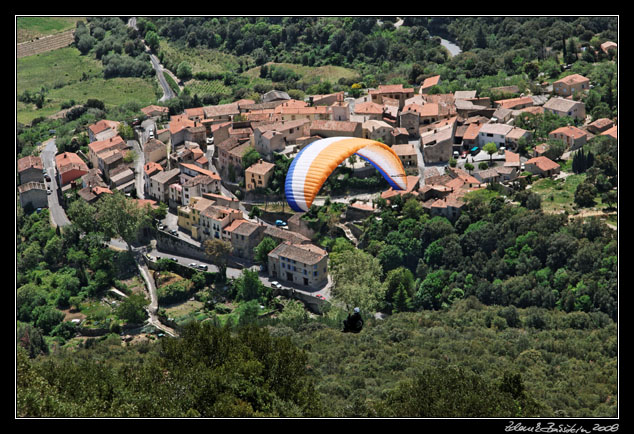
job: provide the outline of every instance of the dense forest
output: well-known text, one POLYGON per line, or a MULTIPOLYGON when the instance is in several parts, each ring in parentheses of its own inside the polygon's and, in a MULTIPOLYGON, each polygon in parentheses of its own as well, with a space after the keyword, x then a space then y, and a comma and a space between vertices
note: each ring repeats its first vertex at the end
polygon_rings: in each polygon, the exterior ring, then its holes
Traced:
MULTIPOLYGON (((417 200, 406 196, 378 202, 380 213, 363 221, 359 245, 355 247, 333 227, 346 206, 329 202, 306 213, 318 233, 316 242, 329 251, 329 271, 334 281, 333 300, 322 315, 309 314, 300 303, 273 298, 253 272, 231 282, 210 273, 183 274, 168 261, 159 264, 158 277, 171 283, 159 289, 162 299, 180 302, 192 297, 204 304, 204 314, 178 324, 179 338, 154 338, 140 343, 122 343, 122 330, 144 323, 146 301, 131 252, 103 248, 110 238, 122 237, 128 244, 166 210, 139 209, 121 194, 92 205, 71 196, 67 212, 72 224, 62 231, 50 227, 48 211, 16 210, 16 413, 18 417, 611 417, 617 416, 618 233, 597 217, 580 218, 544 212, 541 197, 527 189, 510 194, 494 187, 469 195, 461 216, 454 221, 428 215, 417 200), (341 334, 341 323, 352 306, 360 306, 367 325, 360 334, 341 334), (82 330, 99 329, 96 337, 77 336, 79 326, 69 319, 70 312, 83 314, 82 330), (220 313, 228 308, 221 301, 238 305, 229 319, 220 313), (111 287, 129 296, 124 300, 111 297, 111 287)), ((153 75, 141 37, 180 78, 222 83, 222 92, 211 95, 184 93, 168 104, 172 112, 199 105, 230 101, 278 87, 295 96, 341 90, 353 92, 380 84, 399 83, 415 86, 425 77, 439 73, 444 81, 434 92, 474 89, 485 96, 491 87, 514 84, 530 92, 538 78, 552 80, 572 71, 588 76, 596 85, 583 99, 592 118, 618 116, 616 61, 596 48, 606 40, 618 41, 616 17, 406 17, 399 28, 394 17, 139 17, 137 30, 125 27, 126 19, 102 16, 78 25, 74 43, 83 54, 103 61, 105 78, 153 75), (181 62, 172 64, 167 48, 211 50, 235 57, 223 71, 202 71, 181 62), (354 70, 359 76, 330 83, 308 81, 282 63, 315 67, 336 65, 354 70), (463 53, 450 58, 438 37, 456 41, 463 53), (243 74, 259 67, 256 85, 243 74)), ((107 111, 92 99, 56 122, 42 119, 18 129, 17 155, 27 155, 56 128, 60 150, 74 151, 86 146, 85 126, 100 118, 133 119, 140 108, 133 103, 107 111)), ((585 174, 576 203, 583 208, 600 194, 604 203, 616 202, 618 143, 610 138, 593 139, 572 162, 572 171, 585 174)), ((542 140, 561 118, 527 115, 516 121, 542 140)), ((290 161, 277 160, 273 193, 278 193, 290 161)), ((332 194, 349 186, 333 178, 326 184, 332 194)))
POLYGON ((247 297, 241 285, 230 295, 224 285, 202 281, 198 290, 212 297, 245 298, 249 303, 236 320, 221 324, 214 314, 203 322, 189 321, 181 326, 181 337, 121 346, 120 327, 133 320, 144 305, 136 300, 121 304, 109 313, 89 313, 91 321, 111 325, 103 336, 76 340, 74 327, 57 310, 75 304, 96 310, 99 295, 111 285, 126 289, 119 281, 129 273, 130 257, 99 247, 103 236, 79 236, 79 228, 59 234, 48 227, 46 211, 20 217, 18 264, 18 415, 28 416, 189 416, 426 417, 615 416, 617 401, 617 234, 596 218, 571 220, 506 202, 494 193, 472 199, 466 212, 454 223, 442 218, 429 218, 415 201, 406 200, 396 208, 384 207, 380 220, 371 217, 366 224, 361 250, 352 247, 343 237, 329 242, 331 274, 338 284, 331 307, 321 316, 309 315, 299 303, 288 303, 273 316, 260 317, 257 305, 280 303, 263 293, 247 297), (368 325, 358 336, 340 333, 346 305, 361 305, 368 325), (57 259, 53 268, 44 261, 53 254, 57 259), (374 310, 388 315, 381 319, 373 318, 374 310))

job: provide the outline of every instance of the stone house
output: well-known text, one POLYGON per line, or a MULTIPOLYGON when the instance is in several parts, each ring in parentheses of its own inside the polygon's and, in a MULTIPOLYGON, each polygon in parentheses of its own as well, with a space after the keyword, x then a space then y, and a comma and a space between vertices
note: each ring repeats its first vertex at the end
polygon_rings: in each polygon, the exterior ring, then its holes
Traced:
POLYGON ((391 149, 395 152, 401 161, 405 170, 406 174, 418 174, 418 164, 417 153, 415 149, 413 144, 403 144, 399 145, 392 145, 391 149))
POLYGON ((129 168, 125 166, 119 166, 118 168, 110 173, 110 188, 115 189, 124 193, 129 193, 135 189, 135 179, 134 172, 129 168))
POLYGON ((201 242, 203 242, 208 239, 220 239, 224 241, 231 241, 230 235, 223 233, 223 230, 235 220, 241 218, 242 218, 242 211, 227 208, 213 204, 201 212, 199 218, 199 226, 197 234, 201 242))
POLYGON ((178 226, 191 233, 193 239, 199 239, 198 232, 200 217, 200 213, 215 203, 215 201, 202 197, 198 197, 194 196, 189 198, 189 205, 179 206, 177 211, 178 217, 177 222, 178 226))
POLYGON ((363 137, 365 138, 377 141, 380 141, 388 146, 392 144, 393 137, 392 132, 394 128, 385 122, 376 120, 370 120, 362 123, 363 137))
POLYGON ((21 207, 24 209, 30 207, 34 209, 48 207, 48 199, 47 188, 45 184, 41 182, 31 181, 27 181, 18 186, 18 193, 21 207))
POLYGON ((179 182, 180 173, 180 169, 176 168, 166 171, 158 171, 157 173, 150 177, 150 185, 149 191, 146 189, 146 194, 155 199, 163 202, 168 203, 169 195, 169 187, 171 184, 175 184, 179 182))
POLYGON ((213 193, 217 192, 218 184, 216 180, 209 176, 204 174, 200 174, 187 180, 182 185, 182 199, 181 203, 186 206, 189 205, 190 199, 193 197, 199 197, 203 195, 203 193, 213 193))
POLYGON ((141 111, 148 117, 152 117, 165 118, 168 116, 169 112, 169 108, 167 107, 160 106, 156 105, 151 105, 141 108, 141 111))
POLYGON ((44 183, 43 164, 40 156, 27 156, 17 160, 17 168, 20 184, 25 184, 30 182, 44 183))
POLYGON ((339 136, 352 137, 363 137, 363 133, 362 124, 358 122, 334 121, 329 120, 327 121, 319 120, 313 122, 310 124, 309 135, 314 136, 319 136, 323 138, 328 137, 335 137, 339 136))
POLYGON ((505 124, 491 123, 487 123, 482 125, 478 133, 478 145, 481 147, 487 143, 491 142, 495 143, 498 148, 506 145, 506 138, 508 134, 513 130, 513 126, 505 124))
POLYGON ((448 161, 452 158, 454 137, 457 123, 453 122, 440 127, 424 132, 420 134, 421 145, 423 157, 426 163, 431 163, 444 162, 448 161))
POLYGON ((161 162, 167 158, 167 148, 166 144, 159 140, 154 138, 146 142, 143 147, 145 162, 161 162))
POLYGON ((158 172, 163 171, 163 167, 157 163, 149 162, 143 166, 144 191, 149 194, 151 186, 151 177, 157 174, 158 172))
POLYGON ((565 126, 552 131, 548 134, 550 139, 558 139, 563 141, 567 146, 571 150, 575 150, 581 147, 586 143, 587 139, 587 133, 581 129, 574 126, 565 126))
POLYGON ((307 119, 294 120, 296 121, 277 122, 260 125, 253 128, 253 134, 251 137, 251 144, 264 158, 268 159, 272 158, 272 153, 283 151, 287 145, 294 143, 299 138, 308 135, 308 128, 310 123, 307 119))
POLYGON ((389 98, 398 100, 399 104, 399 109, 402 109, 406 100, 414 96, 414 88, 404 88, 402 84, 397 84, 395 85, 379 85, 378 89, 370 90, 369 93, 372 101, 378 104, 384 104, 384 98, 389 98))
POLYGON ((245 187, 248 192, 257 188, 267 188, 270 179, 273 175, 275 167, 273 163, 266 162, 261 159, 258 162, 252 165, 245 170, 245 187))
POLYGON ((518 127, 513 127, 513 129, 506 135, 506 139, 505 144, 507 149, 511 148, 512 149, 516 149, 521 139, 529 140, 532 134, 528 131, 518 127))
POLYGON ((99 167, 99 155, 102 153, 109 152, 115 150, 123 150, 127 149, 127 144, 122 137, 117 135, 104 140, 98 141, 93 142, 88 145, 89 151, 88 157, 93 168, 99 167))
POLYGON ((614 126, 614 122, 611 120, 606 118, 602 118, 594 121, 587 126, 588 131, 593 134, 600 134, 604 132, 613 126, 614 126))
POLYGON ((371 120, 382 121, 385 109, 383 105, 372 101, 366 101, 356 104, 355 105, 354 112, 350 119, 351 120, 357 122, 365 122, 371 120))
POLYGON ((268 272, 270 278, 289 282, 298 286, 316 289, 321 287, 327 283, 328 279, 327 269, 328 265, 328 255, 326 251, 318 247, 311 244, 294 244, 290 242, 283 242, 271 251, 268 256, 268 272))
POLYGON ((204 175, 211 179, 210 183, 208 182, 205 184, 208 192, 220 192, 220 187, 221 179, 218 174, 207 169, 202 168, 194 164, 182 163, 179 164, 180 170, 179 183, 182 185, 186 184, 190 179, 197 177, 200 175, 204 175))
POLYGON ((544 177, 550 177, 559 173, 560 171, 560 166, 556 163, 544 156, 535 157, 525 162, 525 170, 531 173, 544 177))
POLYGON ((57 171, 58 185, 62 187, 79 178, 88 173, 89 170, 87 164, 75 153, 65 152, 55 156, 55 163, 57 171))
POLYGON ((555 114, 564 117, 566 116, 578 119, 584 120, 586 116, 585 105, 583 102, 557 97, 553 97, 546 102, 543 106, 544 110, 555 114))
POLYGON ((118 135, 118 128, 121 122, 106 120, 105 119, 99 121, 92 125, 88 126, 88 133, 90 142, 102 141, 107 140, 118 135))
POLYGON ((579 74, 572 74, 554 82, 553 83, 553 92, 558 95, 565 97, 568 97, 572 95, 576 92, 581 92, 589 90, 590 80, 587 78, 579 74))
POLYGON ((230 236, 230 240, 232 247, 232 254, 239 258, 246 259, 250 261, 254 261, 254 249, 261 241, 264 229, 264 225, 260 225, 243 219, 236 219, 224 229, 224 232, 230 236))

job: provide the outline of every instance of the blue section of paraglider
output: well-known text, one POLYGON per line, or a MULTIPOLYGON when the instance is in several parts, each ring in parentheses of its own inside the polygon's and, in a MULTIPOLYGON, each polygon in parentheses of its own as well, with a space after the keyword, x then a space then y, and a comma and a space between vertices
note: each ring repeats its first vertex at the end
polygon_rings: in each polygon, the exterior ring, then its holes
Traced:
POLYGON ((357 155, 367 161, 380 172, 382 176, 386 179, 392 188, 396 190, 401 190, 401 187, 398 186, 391 178, 391 177, 386 174, 382 168, 369 158, 365 156, 355 153, 355 155, 357 155))
POLYGON ((295 199, 292 187, 293 177, 294 170, 299 158, 302 154, 310 145, 308 145, 301 150, 296 156, 291 163, 289 167, 285 181, 285 193, 287 200, 287 202, 292 209, 297 212, 301 212, 305 211, 300 208, 295 199))

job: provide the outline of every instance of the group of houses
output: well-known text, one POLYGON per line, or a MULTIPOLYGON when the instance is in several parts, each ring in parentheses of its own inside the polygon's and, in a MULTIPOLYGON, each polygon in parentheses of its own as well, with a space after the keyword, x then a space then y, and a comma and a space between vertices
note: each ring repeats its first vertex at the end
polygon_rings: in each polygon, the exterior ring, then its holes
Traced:
MULTIPOLYGON (((65 152, 55 156, 55 176, 61 192, 74 187, 80 197, 89 202, 117 190, 126 193, 137 191, 137 178, 142 185, 141 203, 165 203, 178 214, 178 226, 200 244, 209 238, 231 242, 234 256, 252 261, 254 249, 266 235, 280 242, 269 256, 269 272, 276 278, 316 288, 327 281, 327 253, 310 243, 310 239, 296 232, 254 222, 245 217, 238 201, 221 194, 223 184, 241 185, 246 193, 268 187, 275 169, 274 154, 283 154, 292 158, 307 145, 320 138, 340 136, 359 137, 381 141, 391 147, 400 158, 408 175, 407 191, 386 190, 381 196, 387 200, 398 194, 413 194, 432 215, 441 215, 453 220, 461 213, 464 194, 492 182, 513 181, 524 170, 546 176, 558 172, 559 166, 545 157, 546 145, 536 146, 534 158, 522 164, 515 150, 521 139, 530 139, 530 132, 513 125, 513 119, 524 112, 539 113, 546 111, 585 120, 585 105, 572 96, 589 89, 589 80, 575 73, 555 82, 551 97, 531 96, 494 100, 488 97, 478 97, 476 91, 458 91, 448 95, 432 91, 440 82, 440 76, 428 77, 417 90, 401 85, 382 85, 359 98, 347 98, 343 92, 312 96, 303 101, 291 99, 286 92, 272 91, 264 95, 260 102, 241 100, 232 103, 186 109, 183 113, 170 116, 167 107, 152 105, 142 109, 145 116, 154 119, 156 126, 147 140, 141 140, 143 166, 141 174, 130 157, 131 144, 119 135, 119 121, 101 120, 88 127, 88 154, 65 152), (489 142, 495 143, 507 160, 503 164, 473 173, 449 166, 442 174, 432 167, 421 176, 418 159, 421 155, 425 163, 446 163, 459 154, 479 149, 489 142), (244 169, 243 157, 254 150, 260 155, 259 160, 244 169)), ((47 194, 41 158, 26 157, 18 161, 20 200, 37 208, 46 206, 47 194)), ((567 126, 551 132, 549 136, 562 140, 573 150, 581 146, 594 134, 616 135, 616 127, 611 120, 601 119, 581 128, 567 126)), ((372 212, 370 205, 358 203, 350 206, 360 212, 372 212)), ((518 89, 499 89, 516 93, 518 89)))

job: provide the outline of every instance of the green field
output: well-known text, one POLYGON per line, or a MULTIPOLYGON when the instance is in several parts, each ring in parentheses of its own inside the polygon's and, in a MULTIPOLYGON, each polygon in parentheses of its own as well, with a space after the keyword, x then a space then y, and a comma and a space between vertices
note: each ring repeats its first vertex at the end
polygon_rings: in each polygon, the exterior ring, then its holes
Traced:
POLYGON ((16 17, 17 43, 28 41, 39 37, 62 32, 75 28, 77 21, 85 21, 85 17, 50 17, 26 16, 24 17, 16 17))
MULTIPOLYGON (((309 83, 313 83, 322 80, 329 81, 335 84, 340 78, 353 79, 359 79, 359 74, 353 70, 343 67, 330 65, 315 67, 285 63, 272 63, 270 62, 266 64, 270 67, 274 65, 286 68, 301 76, 303 81, 309 83)), ((253 79, 259 77, 261 67, 254 67, 243 74, 253 79)))
MULTIPOLYGON (((575 192, 578 185, 584 182, 586 174, 572 174, 563 179, 554 180, 549 178, 541 179, 533 183, 532 187, 532 191, 540 195, 542 199, 541 205, 544 211, 554 213, 567 212, 572 215, 577 214, 580 210, 574 201, 575 192)), ((602 203, 600 198, 596 197, 594 208, 584 208, 583 212, 594 210, 600 211, 606 209, 607 205, 602 203)))
POLYGON ((91 77, 103 75, 101 63, 90 57, 81 55, 75 47, 67 47, 40 54, 17 59, 16 66, 17 81, 16 82, 18 95, 25 90, 37 91, 43 86, 50 88, 61 87, 79 81, 84 75, 91 77))
POLYGON ((19 59, 18 58, 16 71, 17 75, 16 85, 17 95, 21 94, 26 90, 37 93, 43 87, 47 88, 46 101, 41 109, 37 109, 35 105, 17 102, 17 121, 28 125, 36 117, 49 116, 61 110, 61 103, 74 99, 77 104, 85 103, 89 99, 98 99, 103 101, 107 107, 116 106, 127 102, 134 101, 144 105, 155 103, 157 99, 157 82, 153 79, 129 78, 122 78, 104 79, 102 64, 91 57, 82 56, 76 48, 70 47, 19 59))
POLYGON ((229 71, 236 71, 239 67, 239 62, 238 58, 229 54, 222 53, 217 50, 201 48, 182 48, 176 47, 161 39, 160 46, 160 51, 163 57, 163 62, 166 67, 176 73, 177 66, 183 61, 187 61, 192 67, 192 73, 195 74, 199 72, 208 72, 220 74, 229 71))

